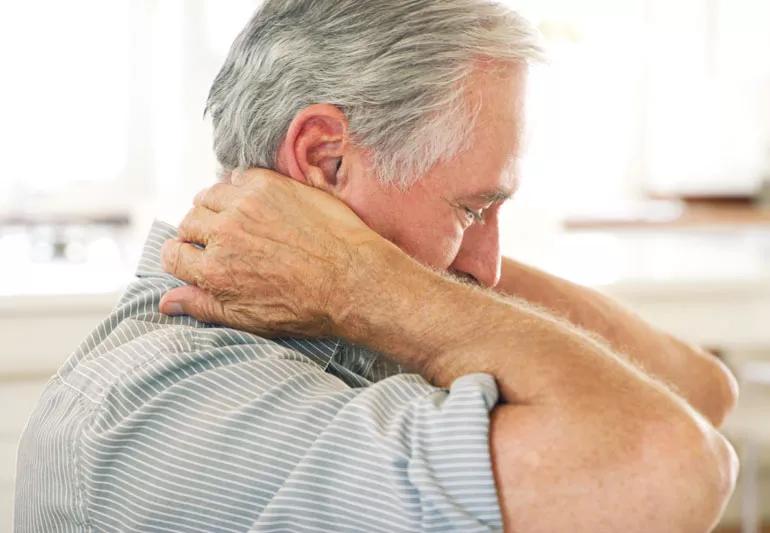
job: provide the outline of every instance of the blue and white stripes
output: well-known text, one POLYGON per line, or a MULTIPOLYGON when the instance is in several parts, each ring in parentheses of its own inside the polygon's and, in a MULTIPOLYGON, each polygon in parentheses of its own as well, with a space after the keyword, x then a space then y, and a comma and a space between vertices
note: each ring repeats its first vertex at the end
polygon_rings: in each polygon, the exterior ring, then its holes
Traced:
POLYGON ((182 282, 161 271, 159 257, 161 242, 176 235, 173 227, 157 222, 151 231, 137 275, 111 315, 98 326, 49 383, 20 441, 14 523, 17 532, 108 532, 383 531, 484 531, 501 529, 501 519, 490 462, 488 441, 489 413, 498 398, 493 378, 476 373, 457 380, 450 391, 434 388, 418 375, 404 373, 384 356, 336 339, 265 339, 240 331, 203 324, 189 317, 166 317, 157 311, 161 295, 182 282))

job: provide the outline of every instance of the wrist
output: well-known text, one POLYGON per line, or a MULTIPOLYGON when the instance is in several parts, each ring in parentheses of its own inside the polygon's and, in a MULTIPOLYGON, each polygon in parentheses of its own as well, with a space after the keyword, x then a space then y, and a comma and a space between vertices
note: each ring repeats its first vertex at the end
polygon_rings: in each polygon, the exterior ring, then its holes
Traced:
POLYGON ((365 241, 350 252, 350 262, 338 289, 330 322, 333 326, 334 335, 383 353, 396 362, 423 375, 428 362, 440 349, 440 340, 436 325, 451 312, 441 300, 447 291, 445 284, 456 285, 439 274, 423 266, 386 239, 365 241))
POLYGON ((334 285, 331 290, 328 319, 334 336, 341 337, 353 343, 364 344, 377 326, 378 316, 382 313, 381 296, 386 297, 388 293, 398 289, 393 286, 391 272, 395 269, 403 269, 401 263, 405 254, 390 242, 376 235, 373 239, 358 239, 355 244, 346 244, 340 261, 341 267, 334 285))
POLYGON ((478 348, 479 338, 489 338, 493 332, 482 331, 503 320, 508 307, 490 293, 452 280, 420 264, 388 241, 381 242, 356 249, 356 262, 347 281, 343 299, 338 303, 334 320, 335 335, 385 354, 393 361, 418 373, 436 385, 448 387, 454 379, 466 373, 492 371, 488 361, 474 358, 472 362, 457 354, 471 354, 478 348))

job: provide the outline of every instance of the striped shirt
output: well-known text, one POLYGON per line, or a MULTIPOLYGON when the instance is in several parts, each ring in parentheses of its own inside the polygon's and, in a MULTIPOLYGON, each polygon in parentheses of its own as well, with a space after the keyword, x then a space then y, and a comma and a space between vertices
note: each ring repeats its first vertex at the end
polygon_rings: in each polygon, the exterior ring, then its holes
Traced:
POLYGON ((177 234, 173 227, 156 221, 146 243, 136 276, 110 315, 86 339, 49 382, 22 435, 19 448, 14 521, 17 532, 108 532, 383 531, 500 531, 501 519, 488 447, 489 413, 497 401, 498 392, 492 376, 474 373, 457 379, 449 390, 433 387, 418 375, 405 373, 384 356, 336 339, 270 339, 181 317, 164 316, 157 309, 162 294, 184 283, 161 270, 160 245, 177 234))

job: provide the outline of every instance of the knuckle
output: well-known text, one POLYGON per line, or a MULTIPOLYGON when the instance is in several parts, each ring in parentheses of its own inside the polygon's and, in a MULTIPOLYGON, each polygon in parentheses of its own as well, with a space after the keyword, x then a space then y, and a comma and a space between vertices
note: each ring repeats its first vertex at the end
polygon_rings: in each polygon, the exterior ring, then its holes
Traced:
POLYGON ((212 197, 221 195, 227 191, 230 185, 223 183, 216 183, 208 188, 207 196, 212 197))
POLYGON ((242 171, 239 175, 240 180, 245 183, 249 183, 254 182, 259 180, 265 172, 264 169, 258 167, 254 167, 242 171))
POLYGON ((188 210, 183 219, 182 224, 191 225, 201 223, 207 220, 205 216, 208 211, 207 207, 201 206, 195 206, 188 210))
POLYGON ((215 219, 213 231, 220 237, 230 237, 238 233, 240 229, 238 222, 231 217, 227 216, 220 216, 215 219))
POLYGON ((202 286, 206 284, 217 276, 218 265, 218 261, 213 258, 208 254, 204 254, 199 262, 198 269, 199 278, 197 285, 202 286))
POLYGON ((244 188, 252 194, 258 194, 262 192, 266 189, 268 183, 265 175, 261 172, 256 172, 252 175, 250 175, 248 181, 244 184, 244 188))
POLYGON ((196 195, 193 204, 198 207, 216 206, 218 198, 224 198, 226 193, 231 185, 221 182, 212 185, 202 190, 196 195))
POLYGON ((195 216, 196 208, 188 210, 188 211, 183 218, 179 225, 179 229, 182 230, 186 229, 190 227, 195 216))
POLYGON ((195 196, 193 202, 194 205, 202 205, 207 199, 211 189, 210 186, 199 191, 195 196))
POLYGON ((246 212, 250 212, 256 199, 250 194, 243 194, 234 200, 233 206, 237 211, 246 212))
POLYGON ((244 216, 249 217, 256 213, 264 203, 264 191, 248 189, 250 190, 243 190, 234 201, 234 207, 237 212, 244 216))

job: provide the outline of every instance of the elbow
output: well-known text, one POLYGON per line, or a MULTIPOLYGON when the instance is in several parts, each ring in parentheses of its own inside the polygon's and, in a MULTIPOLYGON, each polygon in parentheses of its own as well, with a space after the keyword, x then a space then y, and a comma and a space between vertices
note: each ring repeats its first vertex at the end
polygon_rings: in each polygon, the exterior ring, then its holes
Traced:
POLYGON ((710 359, 709 364, 712 377, 713 386, 705 389, 706 392, 711 392, 707 401, 710 406, 709 411, 703 413, 713 426, 717 428, 721 427, 728 415, 733 411, 737 404, 739 396, 739 390, 738 383, 735 377, 723 362, 712 356, 707 354, 710 359))
POLYGON ((717 357, 711 353, 695 345, 667 335, 672 353, 677 354, 682 361, 682 365, 678 371, 680 375, 687 376, 688 386, 681 390, 682 394, 691 405, 708 419, 714 427, 720 427, 737 405, 739 393, 738 383, 735 377, 725 364, 717 357))
POLYGON ((691 482, 700 485, 703 496, 691 517, 695 522, 689 530, 697 533, 712 531, 718 524, 734 490, 739 468, 739 464, 736 452, 727 439, 717 432, 712 430, 711 435, 705 436, 703 445, 705 449, 701 464, 694 466, 700 470, 692 473, 691 482))
POLYGON ((719 427, 727 416, 733 411, 737 404, 739 397, 739 388, 737 380, 733 374, 721 361, 717 360, 716 362, 719 368, 720 380, 722 383, 723 397, 722 408, 719 413, 721 417, 715 427, 719 427))
POLYGON ((729 441, 698 415, 685 413, 674 429, 670 426, 665 436, 661 435, 660 441, 664 448, 656 450, 662 461, 660 482, 668 496, 667 512, 671 530, 686 533, 706 533, 716 527, 734 490, 739 467, 736 453, 729 441))
POLYGON ((714 470, 717 474, 713 484, 714 488, 713 509, 718 510, 715 522, 720 518, 726 506, 734 491, 736 482, 740 467, 737 453, 731 443, 722 435, 714 430, 715 450, 713 456, 715 464, 714 470))

